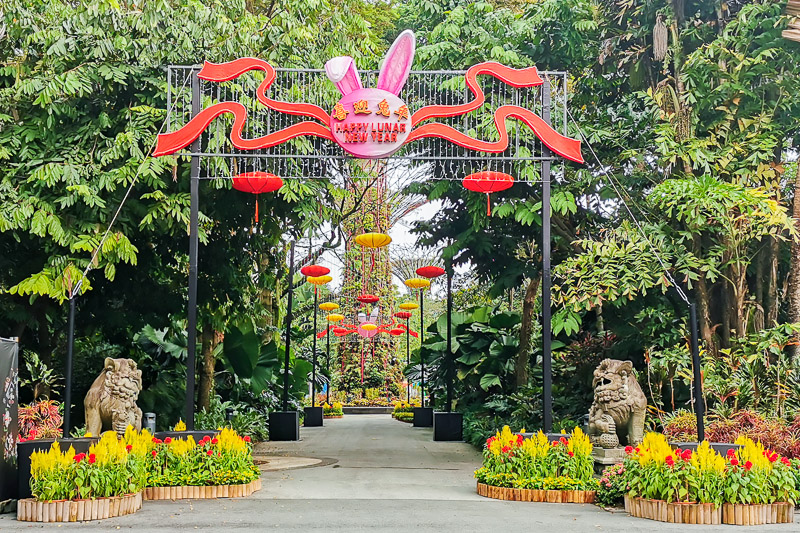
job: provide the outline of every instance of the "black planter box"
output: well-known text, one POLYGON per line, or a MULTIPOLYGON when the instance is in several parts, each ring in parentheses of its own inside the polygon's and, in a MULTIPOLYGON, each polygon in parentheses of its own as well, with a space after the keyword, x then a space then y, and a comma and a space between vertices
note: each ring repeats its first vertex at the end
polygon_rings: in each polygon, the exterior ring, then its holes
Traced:
POLYGON ((433 408, 429 407, 415 407, 413 410, 413 427, 433 427, 433 408))
POLYGON ((456 412, 437 412, 433 414, 433 440, 446 442, 449 441, 463 441, 463 414, 456 412))
POLYGON ((299 411, 274 411, 269 413, 269 441, 295 441, 299 440, 299 411))
MULTIPOLYGON (((18 499, 30 498, 32 495, 30 487, 30 480, 31 454, 36 451, 48 451, 51 447, 55 439, 41 439, 17 443, 18 461, 18 499)), ((67 451, 71 445, 76 454, 83 453, 88 453, 90 446, 98 441, 99 438, 92 437, 90 438, 64 439, 58 439, 59 447, 62 452, 67 451)))
POLYGON ((304 407, 304 421, 303 423, 304 427, 322 427, 324 418, 323 413, 323 406, 317 406, 315 407, 304 407))
MULTIPOLYGON (((710 443, 711 448, 723 456, 726 456, 728 450, 738 451, 743 446, 730 443, 710 443)), ((683 450, 690 450, 694 452, 700 444, 696 442, 670 442, 669 444, 674 448, 679 448, 683 450)))
POLYGON ((163 440, 167 438, 184 440, 191 436, 197 442, 207 436, 212 438, 220 433, 218 430, 193 430, 191 431, 163 431, 155 433, 154 437, 163 440))

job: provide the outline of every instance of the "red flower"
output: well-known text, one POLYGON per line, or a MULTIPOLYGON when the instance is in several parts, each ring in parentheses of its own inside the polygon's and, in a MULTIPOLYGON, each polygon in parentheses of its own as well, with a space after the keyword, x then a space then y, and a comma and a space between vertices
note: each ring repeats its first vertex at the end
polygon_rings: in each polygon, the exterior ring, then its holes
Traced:
POLYGON ((557 441, 553 441, 552 444, 553 447, 557 447, 559 444, 559 442, 557 441))
POLYGON ((88 459, 89 464, 94 464, 96 460, 96 458, 95 454, 91 453, 93 454, 89 454, 88 459))
POLYGON ((159 439, 155 437, 153 437, 152 440, 153 443, 159 443, 159 439))
POLYGON ((692 455, 692 451, 687 449, 688 450, 684 450, 681 456, 682 460, 687 462, 691 460, 692 455))
POLYGON ((164 443, 168 444, 172 442, 172 439, 170 437, 166 437, 164 440, 164 443))
POLYGON ((783 457, 782 456, 781 461, 784 465, 789 466, 791 465, 791 463, 789 459, 785 457, 783 457))
POLYGON ((744 465, 745 469, 748 471, 750 471, 753 465, 751 461, 747 461, 744 465))
POLYGON ((568 451, 568 456, 570 457, 574 457, 574 453, 572 451, 568 451))
POLYGON ((638 446, 635 448, 635 452, 638 453, 640 452, 640 448, 638 446))
POLYGON ((568 444, 566 438, 562 437, 559 440, 560 443, 565 446, 568 444))
POLYGON ((511 449, 509 446, 505 446, 502 448, 502 452, 504 453, 508 453, 511 449))
POLYGON ((156 450, 152 450, 151 455, 152 453, 152 457, 156 457, 157 454, 156 450))
POLYGON ((674 466, 675 462, 673 457, 670 455, 665 458, 665 463, 669 466, 674 466))
POLYGON ((768 457, 769 461, 772 463, 776 462, 778 458, 778 454, 776 453, 775 452, 772 456, 768 457))
POLYGON ((523 435, 519 434, 518 436, 517 434, 517 445, 520 446, 521 446, 524 440, 524 439, 523 435))
POLYGON ((251 443, 251 438, 248 436, 247 436, 243 437, 243 439, 244 441, 249 443, 250 441, 251 443))
POLYGON ((209 456, 213 455, 214 452, 212 450, 208 450, 207 453, 208 457, 209 456))
POLYGON ((126 448, 127 452, 131 452, 133 448, 133 446, 131 445, 127 445, 126 448))
POLYGON ((81 454, 78 454, 74 456, 73 459, 76 463, 81 463, 79 462, 83 459, 82 458, 81 454))
POLYGON ((214 438, 211 440, 211 444, 216 444, 218 443, 218 439, 216 438, 214 438))
POLYGON ((739 465, 739 461, 735 458, 731 458, 730 460, 730 464, 733 466, 737 466, 739 465))
POLYGON ((29 436, 31 439, 37 436, 38 433, 36 429, 31 429, 29 433, 29 436))
POLYGON ((734 456, 735 454, 735 450, 733 449, 728 449, 727 454, 728 457, 730 458, 734 456))
POLYGON ((629 445, 625 447, 625 453, 629 455, 633 452, 633 447, 629 445))
POLYGON ((217 456, 220 457, 221 457, 222 453, 221 455, 221 452, 217 452, 217 456))

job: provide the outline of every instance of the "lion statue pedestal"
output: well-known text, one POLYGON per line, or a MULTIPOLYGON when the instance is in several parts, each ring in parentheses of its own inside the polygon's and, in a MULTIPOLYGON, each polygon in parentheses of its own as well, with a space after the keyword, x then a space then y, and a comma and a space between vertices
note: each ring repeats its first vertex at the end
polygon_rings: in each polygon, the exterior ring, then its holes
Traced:
POLYGON ((137 431, 141 430, 142 412, 136 404, 137 399, 142 387, 142 374, 133 360, 122 358, 118 359, 106 358, 104 362, 104 369, 94 382, 86 395, 84 402, 86 417, 86 430, 93 435, 99 435, 105 430, 112 430, 122 436, 130 424, 137 431))
POLYGON ((614 449, 623 444, 636 445, 642 441, 644 434, 644 426, 647 400, 633 372, 633 365, 631 361, 604 359, 594 372, 593 384, 594 390, 594 399, 589 415, 588 434, 594 446, 604 449, 614 449))

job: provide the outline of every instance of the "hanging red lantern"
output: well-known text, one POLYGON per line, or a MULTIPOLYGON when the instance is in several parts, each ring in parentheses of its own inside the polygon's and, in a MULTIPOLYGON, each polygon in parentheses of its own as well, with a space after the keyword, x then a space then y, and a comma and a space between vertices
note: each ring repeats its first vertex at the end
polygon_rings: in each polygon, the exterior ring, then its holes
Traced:
POLYGON ((494 171, 482 171, 468 175, 463 179, 462 184, 466 189, 477 192, 485 193, 487 197, 487 216, 491 216, 491 211, 490 194, 508 189, 513 185, 514 179, 511 175, 505 173, 494 171))
POLYGON ((402 335, 404 333, 404 329, 394 328, 389 331, 389 332, 391 335, 396 336, 402 335))
POLYGON ((407 311, 399 311, 401 312, 397 312, 392 316, 403 319, 408 319, 412 317, 412 313, 407 311))
POLYGON ((377 303, 380 299, 378 296, 370 294, 364 294, 366 295, 361 295, 356 298, 358 301, 364 304, 373 304, 377 303))
POLYGON ((300 271, 304 276, 311 277, 320 277, 329 274, 330 270, 329 268, 319 265, 313 264, 302 267, 300 271))
POLYGON ((273 192, 281 188, 283 184, 283 180, 279 177, 272 174, 261 171, 253 171, 239 174, 233 177, 233 185, 234 189, 256 195, 255 214, 255 221, 257 224, 259 219, 258 202, 258 195, 262 193, 273 192))
POLYGON ((430 279, 438 277, 446 273, 443 268, 435 266, 424 266, 417 269, 416 272, 417 275, 430 279))

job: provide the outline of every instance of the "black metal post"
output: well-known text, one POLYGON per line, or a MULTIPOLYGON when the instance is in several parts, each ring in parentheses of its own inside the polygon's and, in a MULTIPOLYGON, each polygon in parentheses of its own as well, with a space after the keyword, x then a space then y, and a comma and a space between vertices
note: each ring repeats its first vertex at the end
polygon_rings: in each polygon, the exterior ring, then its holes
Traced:
POLYGON ((289 270, 287 283, 288 291, 288 296, 286 322, 285 345, 284 372, 282 402, 282 409, 284 412, 288 411, 289 385, 290 346, 291 338, 292 309, 293 303, 293 293, 294 285, 293 281, 294 275, 294 252, 295 244, 293 240, 290 246, 289 270))
POLYGON ((452 264, 448 261, 447 270, 447 354, 444 360, 446 365, 448 365, 446 379, 447 379, 446 390, 446 398, 447 404, 446 409, 447 413, 452 411, 453 389, 453 377, 450 365, 452 358, 452 307, 453 303, 452 298, 452 264))
MULTIPOLYGON (((411 365, 410 364, 410 315, 406 320, 406 334, 407 340, 406 338, 407 344, 407 366, 411 365)), ((407 380, 407 402, 410 406, 410 395, 411 385, 410 380, 407 380)))
MULTIPOLYGON (((543 144, 543 156, 541 176, 542 182, 542 255, 543 259, 542 278, 542 321, 543 343, 543 360, 542 364, 543 376, 543 423, 545 433, 552 432, 552 395, 551 344, 552 336, 551 313, 551 229, 550 224, 551 208, 550 204, 551 190, 550 180, 551 176, 550 160, 551 154, 550 150, 543 144)), ((547 124, 551 123, 550 111, 551 99, 550 85, 547 81, 543 86, 543 103, 542 118, 547 124)))
POLYGON ((421 373, 421 407, 425 407, 425 365, 423 353, 424 325, 424 289, 420 288, 420 330, 419 334, 420 342, 420 351, 421 373))
POLYGON ((691 351, 693 366, 693 371, 695 410, 697 424, 698 442, 705 440, 704 421, 705 406, 704 403, 702 383, 701 362, 699 356, 699 344, 696 305, 691 302, 690 308, 691 351))
POLYGON ((69 303, 68 337, 66 369, 66 378, 64 402, 64 410, 63 429, 62 436, 69 439, 71 427, 71 405, 73 358, 75 321, 76 304, 75 297, 75 293, 71 291, 69 303))
POLYGON ((312 343, 312 407, 315 407, 316 376, 317 358, 316 348, 317 342, 317 323, 318 301, 318 288, 315 284, 314 291, 314 304, 313 327, 314 333, 312 343))
MULTIPOLYGON (((189 276, 187 322, 187 354, 185 416, 185 423, 189 431, 194 430, 194 400, 196 365, 197 307, 198 231, 199 201, 199 183, 200 161, 199 156, 191 156, 190 177, 190 217, 189 240, 189 276)), ((192 117, 199 114, 201 105, 200 82, 197 71, 193 71, 191 80, 192 92, 192 117)), ((192 153, 200 153, 200 137, 192 143, 192 153)))
POLYGON ((330 404, 330 391, 332 383, 330 368, 331 353, 330 352, 330 341, 331 327, 329 321, 328 325, 328 329, 326 331, 326 338, 327 342, 326 351, 327 355, 326 358, 326 368, 328 376, 328 383, 327 388, 326 403, 330 404))

